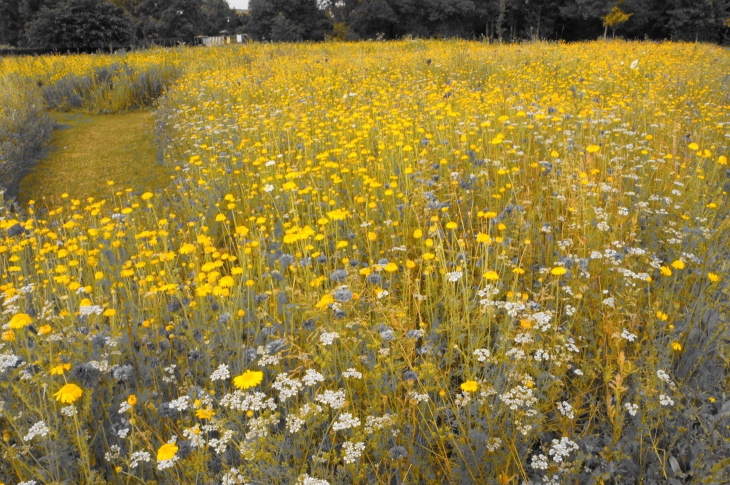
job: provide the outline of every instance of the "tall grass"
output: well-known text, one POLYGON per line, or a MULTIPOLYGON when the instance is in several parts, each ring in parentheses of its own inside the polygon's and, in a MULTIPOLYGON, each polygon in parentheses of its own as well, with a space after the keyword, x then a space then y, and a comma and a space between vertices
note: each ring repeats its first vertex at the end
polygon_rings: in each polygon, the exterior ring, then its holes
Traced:
POLYGON ((124 64, 112 64, 107 66, 94 68, 91 72, 80 74, 68 74, 51 84, 43 87, 43 98, 47 108, 65 111, 79 110, 98 113, 115 113, 138 109, 151 105, 180 74, 180 68, 170 65, 155 65, 141 69, 124 64))
POLYGON ((51 136, 54 124, 50 117, 45 112, 41 90, 32 81, 14 76, 0 77, 0 191, 4 191, 7 197, 11 198, 17 195, 18 183, 29 171, 37 160, 42 156, 51 136))

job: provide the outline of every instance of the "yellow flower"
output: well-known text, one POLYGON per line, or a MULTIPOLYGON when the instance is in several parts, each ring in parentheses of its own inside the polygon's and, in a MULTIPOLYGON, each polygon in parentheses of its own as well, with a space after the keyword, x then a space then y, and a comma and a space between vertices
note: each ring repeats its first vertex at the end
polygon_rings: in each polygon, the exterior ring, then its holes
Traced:
POLYGON ((157 461, 165 461, 174 459, 179 448, 174 444, 166 443, 159 448, 157 454, 157 461))
POLYGON ((693 151, 699 150, 699 146, 698 144, 693 142, 688 145, 688 149, 692 150, 693 151))
POLYGON ((325 294, 315 306, 317 307, 315 308, 322 309, 327 308, 330 304, 334 302, 334 300, 333 296, 329 294, 325 294))
POLYGON ((599 151, 600 151, 600 147, 596 145, 590 145, 586 147, 586 152, 589 153, 595 153, 599 151))
POLYGON ((17 314, 10 320, 9 325, 11 329, 21 329, 31 324, 32 320, 30 316, 24 313, 17 314))
POLYGON ((685 268, 685 263, 681 260, 676 260, 670 265, 674 268, 678 270, 681 270, 685 268))
POLYGON ((49 333, 52 331, 52 327, 49 325, 48 324, 41 326, 38 330, 38 334, 40 335, 44 335, 49 333))
POLYGON ((16 338, 15 333, 11 330, 7 330, 2 333, 2 340, 5 341, 14 341, 16 338))
POLYGON ((146 200, 144 201, 151 199, 153 196, 154 195, 150 192, 146 192, 141 195, 142 200, 146 200))
POLYGON ((344 220, 351 214, 346 210, 337 209, 335 210, 327 213, 327 217, 331 220, 344 220))
POLYGON ((484 274, 484 278, 488 280, 499 280, 499 276, 498 273, 492 270, 485 272, 484 274))
POLYGON ((111 317, 115 316, 117 312, 115 309, 109 308, 110 309, 106 309, 103 313, 103 316, 110 317, 111 317))
POLYGON ((137 399, 136 395, 132 394, 128 397, 127 401, 128 405, 133 406, 135 406, 137 403, 137 399))
POLYGON ((477 242, 482 243, 487 243, 487 244, 491 242, 491 238, 488 234, 478 233, 476 239, 477 242))
POLYGON ((196 412, 196 416, 200 419, 211 419, 215 414, 215 412, 210 408, 206 408, 208 409, 198 409, 196 412))
POLYGON ((234 279, 230 276, 224 276, 219 282, 218 284, 223 288, 229 288, 233 287, 235 283, 234 279))
POLYGON ((512 271, 514 274, 521 275, 525 273, 525 270, 521 268, 517 267, 518 268, 514 268, 512 271))
POLYGON ((415 239, 419 239, 422 237, 423 233, 421 229, 417 229, 413 231, 413 238, 415 239))
POLYGON ((682 345, 678 342, 673 342, 671 345, 671 346, 674 351, 678 351, 678 352, 682 350, 682 345))
POLYGON ((70 370, 71 366, 70 364, 61 364, 57 366, 56 366, 50 370, 50 374, 53 375, 63 375, 65 371, 70 370))
POLYGON ((720 279, 719 275, 709 272, 707 275, 708 279, 712 282, 718 282, 720 279))
POLYGON ((398 269, 398 265, 392 262, 389 262, 385 267, 385 271, 392 273, 397 271, 398 269))
POLYGON ((191 244, 187 243, 186 243, 179 249, 179 253, 182 254, 191 254, 195 252, 196 250, 195 246, 191 244))
POLYGON ((234 378, 233 382, 236 387, 240 389, 246 389, 251 388, 257 386, 262 382, 263 378, 263 373, 259 371, 255 371, 247 370, 242 374, 234 378))
POLYGON ((557 266, 559 267, 555 267, 551 270, 551 274, 557 276, 561 276, 567 273, 567 270, 563 267, 561 266, 557 266))
POLYGON ((450 222, 446 224, 446 228, 452 230, 457 228, 458 227, 457 223, 453 222, 450 222))
POLYGON ((58 401, 64 404, 70 404, 74 402, 80 398, 83 393, 82 389, 78 386, 72 383, 67 383, 56 393, 52 396, 58 401))
POLYGON ((671 276, 672 274, 672 270, 665 266, 661 266, 660 269, 660 273, 664 276, 671 276))
POLYGON ((469 392, 470 393, 476 392, 478 389, 478 384, 476 381, 471 380, 467 381, 466 381, 460 385, 461 389, 465 392, 469 392))

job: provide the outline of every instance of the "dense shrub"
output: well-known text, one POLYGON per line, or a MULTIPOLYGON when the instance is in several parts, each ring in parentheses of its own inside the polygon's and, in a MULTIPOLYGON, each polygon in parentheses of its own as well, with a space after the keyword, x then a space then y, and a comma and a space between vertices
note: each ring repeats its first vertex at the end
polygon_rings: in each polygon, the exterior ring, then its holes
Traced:
POLYGON ((67 111, 81 109, 87 111, 102 113, 109 113, 133 110, 152 104, 179 75, 179 69, 173 66, 159 65, 140 69, 124 64, 113 64, 95 68, 88 74, 68 74, 57 81, 44 87, 43 98, 47 108, 67 111))
POLYGON ((20 180, 42 155, 50 139, 54 124, 50 117, 44 112, 44 104, 40 89, 31 80, 24 80, 14 77, 0 77, 0 191, 5 191, 7 197, 14 197, 17 192, 17 186, 20 180))

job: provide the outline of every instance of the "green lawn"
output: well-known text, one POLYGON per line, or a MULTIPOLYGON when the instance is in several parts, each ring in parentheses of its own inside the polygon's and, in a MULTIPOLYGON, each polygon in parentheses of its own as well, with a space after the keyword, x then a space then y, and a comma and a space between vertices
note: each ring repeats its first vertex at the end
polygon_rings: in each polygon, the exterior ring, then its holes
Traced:
POLYGON ((166 186, 170 180, 170 171, 157 162, 157 149, 154 143, 154 121, 151 111, 138 111, 130 113, 109 115, 95 115, 60 113, 53 114, 60 127, 54 132, 50 153, 21 182, 19 199, 24 203, 35 199, 37 206, 55 207, 63 193, 73 198, 102 197, 123 189, 150 190, 166 186), (110 186, 108 181, 113 181, 114 185, 110 186))

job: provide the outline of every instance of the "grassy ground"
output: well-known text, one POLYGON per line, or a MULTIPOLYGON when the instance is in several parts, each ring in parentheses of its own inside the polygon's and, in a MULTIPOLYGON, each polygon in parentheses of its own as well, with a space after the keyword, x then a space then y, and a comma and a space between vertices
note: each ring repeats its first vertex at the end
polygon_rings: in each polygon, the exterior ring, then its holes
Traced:
POLYGON ((149 189, 169 183, 169 171, 156 162, 157 151, 153 139, 153 120, 151 111, 138 111, 133 113, 110 115, 93 115, 58 113, 53 115, 60 127, 53 134, 51 153, 21 182, 20 200, 25 203, 34 199, 39 206, 55 206, 64 194, 74 198, 100 197, 122 189, 149 189), (115 181, 111 188, 107 181, 115 181))

